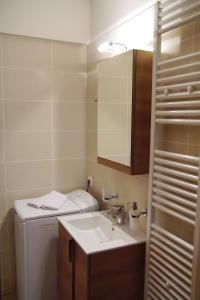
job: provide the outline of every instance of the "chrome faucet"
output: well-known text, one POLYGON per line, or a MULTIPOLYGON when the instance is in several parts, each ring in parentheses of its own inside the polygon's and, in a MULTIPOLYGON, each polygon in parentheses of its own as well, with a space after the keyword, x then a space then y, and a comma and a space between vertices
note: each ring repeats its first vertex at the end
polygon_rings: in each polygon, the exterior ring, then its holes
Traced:
POLYGON ((125 217, 126 213, 124 209, 124 206, 122 205, 113 205, 115 206, 111 206, 110 209, 105 212, 107 216, 108 215, 110 215, 111 216, 113 221, 117 221, 115 222, 119 225, 121 225, 125 224, 125 217))

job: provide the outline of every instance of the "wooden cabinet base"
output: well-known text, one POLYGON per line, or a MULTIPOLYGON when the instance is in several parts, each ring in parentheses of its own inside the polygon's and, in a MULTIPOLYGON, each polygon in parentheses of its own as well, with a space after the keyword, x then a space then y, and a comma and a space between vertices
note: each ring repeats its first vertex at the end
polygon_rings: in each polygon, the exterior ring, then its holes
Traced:
POLYGON ((59 270, 58 274, 60 300, 139 300, 143 300, 144 282, 145 249, 145 243, 115 249, 94 254, 88 255, 81 249, 75 241, 73 241, 73 251, 68 248, 70 236, 64 228, 60 224, 59 247, 59 270))

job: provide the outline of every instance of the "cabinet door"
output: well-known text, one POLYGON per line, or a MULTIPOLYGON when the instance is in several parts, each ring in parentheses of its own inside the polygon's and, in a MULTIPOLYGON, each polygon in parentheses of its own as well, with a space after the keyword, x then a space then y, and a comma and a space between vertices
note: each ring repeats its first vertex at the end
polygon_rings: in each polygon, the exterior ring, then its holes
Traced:
POLYGON ((73 300, 74 298, 73 292, 74 288, 74 282, 73 277, 74 279, 73 264, 73 263, 74 242, 72 238, 68 232, 67 232, 61 224, 59 224, 59 232, 58 253, 58 278, 59 296, 59 300, 73 300))
POLYGON ((88 289, 89 285, 89 274, 88 276, 89 271, 88 267, 89 261, 89 256, 86 254, 84 252, 75 242, 75 250, 74 269, 74 300, 86 300, 90 299, 89 297, 89 293, 88 289))

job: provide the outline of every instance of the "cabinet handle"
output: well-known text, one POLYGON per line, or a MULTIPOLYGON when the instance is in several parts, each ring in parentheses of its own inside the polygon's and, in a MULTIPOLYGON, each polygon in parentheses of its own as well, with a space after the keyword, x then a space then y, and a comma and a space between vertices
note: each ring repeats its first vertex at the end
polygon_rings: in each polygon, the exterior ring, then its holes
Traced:
POLYGON ((69 262, 72 262, 73 256, 73 241, 71 238, 68 242, 68 254, 69 262))

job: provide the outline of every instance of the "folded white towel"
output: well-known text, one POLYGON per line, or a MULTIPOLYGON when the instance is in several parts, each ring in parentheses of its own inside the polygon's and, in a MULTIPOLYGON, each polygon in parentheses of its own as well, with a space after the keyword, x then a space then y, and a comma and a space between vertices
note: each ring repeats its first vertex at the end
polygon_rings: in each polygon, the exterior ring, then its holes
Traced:
POLYGON ((34 208, 38 208, 50 210, 57 210, 61 208, 64 204, 66 199, 67 199, 66 195, 60 193, 55 191, 51 191, 51 192, 38 198, 31 199, 27 204, 32 207, 34 208))
POLYGON ((67 198, 66 195, 60 193, 55 191, 53 191, 48 194, 48 197, 45 197, 45 198, 43 202, 42 207, 44 209, 57 210, 61 208, 64 204, 67 198))
POLYGON ((47 195, 42 196, 37 198, 30 199, 28 203, 26 204, 29 206, 34 207, 32 208, 37 208, 37 209, 41 208, 44 200, 44 197, 47 195))

